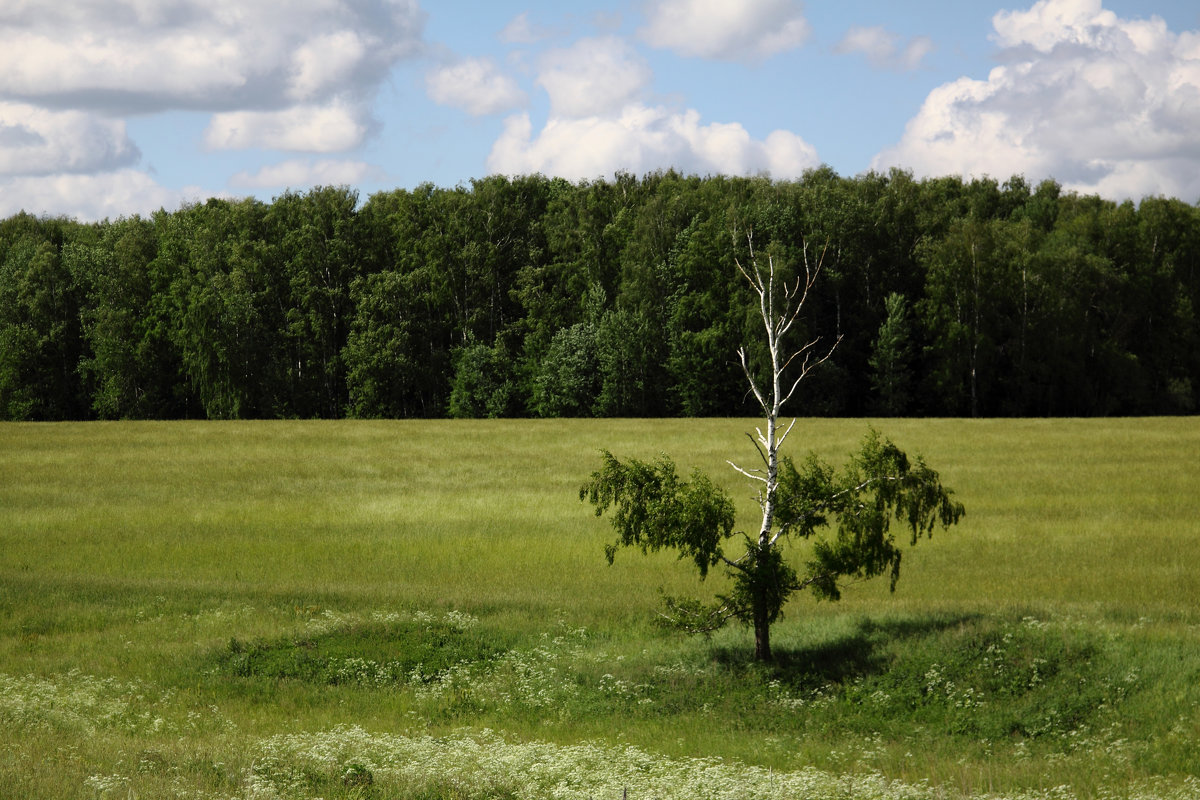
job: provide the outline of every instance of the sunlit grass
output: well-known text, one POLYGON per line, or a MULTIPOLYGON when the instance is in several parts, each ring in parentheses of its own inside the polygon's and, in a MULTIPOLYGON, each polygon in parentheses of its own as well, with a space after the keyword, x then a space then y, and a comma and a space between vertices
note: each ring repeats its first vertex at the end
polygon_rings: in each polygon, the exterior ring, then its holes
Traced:
MULTIPOLYGON (((571 748, 581 742, 628 743, 672 759, 723 757, 776 770, 883 777, 954 793, 1038 791, 1067 783, 1081 797, 1190 791, 1182 776, 1200 768, 1193 745, 1200 720, 1200 472, 1200 423, 1192 419, 1141 420, 879 420, 872 424, 911 453, 922 453, 968 509, 963 523, 906 554, 896 594, 879 582, 852 586, 839 605, 795 599, 774 634, 781 663, 768 670, 749 663, 750 634, 735 627, 708 640, 680 638, 655 626, 659 588, 676 595, 720 591, 720 575, 701 585, 685 562, 622 551, 611 568, 603 562, 608 526, 577 498, 603 447, 622 457, 668 453, 686 470, 701 466, 738 500, 741 526, 756 528, 752 490, 724 461, 754 459, 746 420, 175 423, 0 425, 0 725, 0 797, 252 797, 261 775, 254 767, 292 731, 335 737, 339 726, 360 725, 366 750, 402 746, 385 736, 458 736, 461 726, 502 730, 509 739, 571 748), (411 625, 460 613, 476 621, 458 667, 433 660, 414 672, 422 640, 411 625), (1021 678, 1008 689, 981 659, 1008 634, 1023 645, 1008 667, 1021 678), (261 670, 231 668, 248 651, 266 659, 261 670), (1054 677, 1031 671, 1035 658, 1054 665, 1054 677)), ((802 420, 789 443, 795 456, 810 448, 837 464, 857 447, 868 421, 802 420)), ((341 772, 272 790, 286 796, 410 796, 385 769, 370 787, 340 780, 359 755, 347 751, 341 772)))

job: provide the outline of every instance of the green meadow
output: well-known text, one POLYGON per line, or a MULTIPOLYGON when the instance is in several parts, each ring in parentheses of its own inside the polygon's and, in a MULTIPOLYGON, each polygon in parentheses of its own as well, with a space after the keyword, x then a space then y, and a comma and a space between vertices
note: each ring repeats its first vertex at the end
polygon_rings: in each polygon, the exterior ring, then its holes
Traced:
POLYGON ((906 552, 894 595, 883 580, 853 585, 836 605, 799 595, 773 630, 775 664, 754 664, 752 632, 734 626, 706 639, 686 637, 658 625, 659 594, 706 596, 722 591, 723 575, 700 583, 686 561, 622 550, 611 567, 603 559, 611 529, 577 495, 603 447, 622 458, 670 454, 684 471, 701 467, 739 501, 740 524, 757 529, 753 489, 724 460, 752 461, 753 420, 605 420, 70 423, 0 425, 0 798, 406 798, 1038 798, 1200 798, 1200 463, 1200 418, 1069 420, 801 420, 787 445, 793 457, 811 450, 840 465, 872 424, 911 454, 923 454, 968 510, 961 524, 906 552))

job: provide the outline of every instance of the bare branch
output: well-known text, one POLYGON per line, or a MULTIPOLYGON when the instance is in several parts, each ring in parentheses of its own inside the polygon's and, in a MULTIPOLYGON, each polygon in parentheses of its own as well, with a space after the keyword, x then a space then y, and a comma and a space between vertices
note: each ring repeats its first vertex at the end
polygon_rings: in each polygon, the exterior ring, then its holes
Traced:
POLYGON ((756 426, 755 431, 758 437, 758 442, 762 444, 765 447, 769 445, 767 439, 762 432, 760 428, 756 426))
POLYGON ((720 556, 721 560, 728 566, 732 568, 738 569, 743 571, 747 569, 745 562, 749 553, 745 553, 737 559, 732 560, 722 554, 720 556))
POLYGON ((768 478, 762 474, 760 470, 748 470, 743 468, 731 461, 726 460, 726 463, 730 465, 734 470, 753 480, 760 481, 764 483, 768 483, 768 478))
POLYGON ((780 338, 787 333, 798 318, 803 305, 803 299, 793 310, 785 309, 784 314, 780 316, 777 325, 776 338, 780 338))
POLYGON ((801 371, 799 375, 795 380, 783 399, 780 403, 781 407, 791 399, 801 381, 806 377, 811 370, 822 364, 830 358, 843 338, 840 334, 835 342, 826 353, 826 354, 815 361, 810 361, 811 352, 806 354, 801 367, 801 371))
POLYGON ((752 391, 763 410, 769 408, 764 397, 752 375, 748 365, 748 359, 746 353, 745 348, 741 347, 738 351, 740 361, 743 371, 752 391))
POLYGON ((820 342, 819 337, 809 342, 791 354, 783 366, 781 371, 785 371, 796 358, 800 356, 805 355, 820 342))
POLYGON ((800 588, 803 589, 808 587, 818 582, 835 578, 835 576, 829 573, 821 573, 809 577, 800 582, 800 588))
POLYGON ((757 441, 748 433, 746 434, 758 452, 765 465, 769 468, 769 460, 767 455, 762 448, 766 444, 764 443, 761 447, 760 444, 763 440, 762 436, 760 431, 759 436, 759 441, 757 441))
POLYGON ((737 258, 735 258, 735 263, 743 275, 751 285, 754 288, 761 294, 763 290, 762 288, 761 275, 758 274, 757 270, 757 266, 755 266, 756 273, 753 278, 737 258))
POLYGON ((785 431, 778 437, 777 444, 781 448, 784 442, 796 424, 797 419, 794 416, 785 431))

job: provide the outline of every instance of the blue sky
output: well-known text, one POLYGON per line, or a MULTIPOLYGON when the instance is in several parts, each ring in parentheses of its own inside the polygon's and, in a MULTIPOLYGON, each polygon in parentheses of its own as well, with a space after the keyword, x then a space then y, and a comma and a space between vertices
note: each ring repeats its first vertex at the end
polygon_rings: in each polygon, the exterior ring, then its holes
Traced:
POLYGON ((1031 2, 837 0, 650 0, 557 2, 434 0, 294 0, 284 3, 244 0, 8 0, 0 6, 0 216, 19 211, 94 219, 154 211, 217 195, 270 197, 319 184, 352 184, 361 194, 429 182, 448 187, 493 173, 541 172, 577 180, 674 167, 685 172, 794 176, 826 163, 844 175, 899 166, 920 176, 951 174, 1055 178, 1070 189, 1120 199, 1162 194, 1200 201, 1200 6, 1193 0, 1042 0, 1031 2))

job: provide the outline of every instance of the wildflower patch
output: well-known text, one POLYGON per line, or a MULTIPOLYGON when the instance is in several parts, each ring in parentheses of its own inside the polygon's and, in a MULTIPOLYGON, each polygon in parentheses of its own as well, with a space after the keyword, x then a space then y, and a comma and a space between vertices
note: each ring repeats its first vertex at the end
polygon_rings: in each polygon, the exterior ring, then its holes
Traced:
MULTIPOLYGON (((490 731, 464 732, 442 737, 371 733, 357 726, 341 726, 331 730, 274 736, 262 741, 245 786, 245 796, 257 800, 297 800, 339 790, 347 784, 347 775, 368 776, 379 796, 416 797, 453 797, 462 800, 514 797, 530 800, 593 800, 597 798, 676 800, 915 800, 945 795, 928 784, 892 780, 873 772, 836 773, 810 767, 782 772, 718 758, 665 758, 631 746, 624 747, 595 743, 560 745, 542 742, 512 742, 490 731)), ((1152 782, 1102 797, 1166 800, 1194 800, 1200 790, 1200 781, 1186 779, 1180 783, 1152 782)), ((1006 794, 970 794, 963 797, 997 800, 1073 800, 1077 795, 1064 785, 1046 789, 1006 794)))

